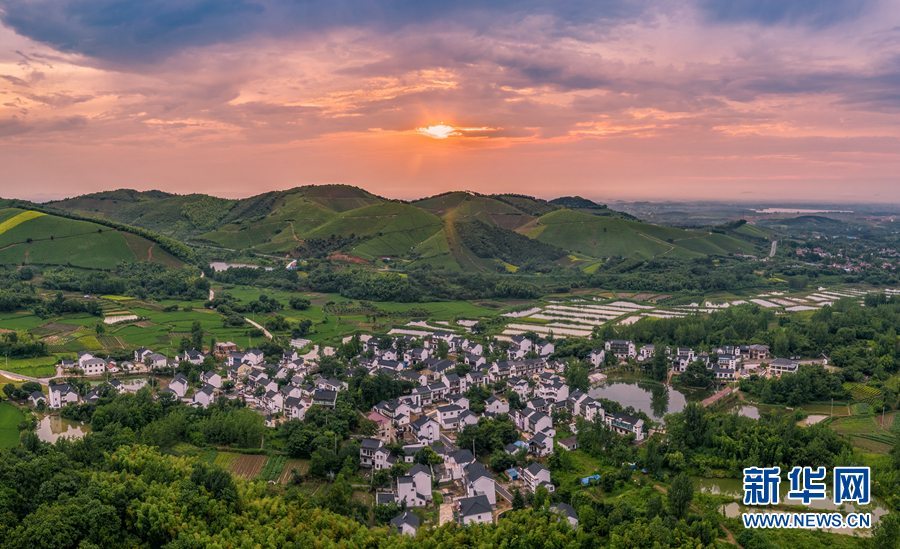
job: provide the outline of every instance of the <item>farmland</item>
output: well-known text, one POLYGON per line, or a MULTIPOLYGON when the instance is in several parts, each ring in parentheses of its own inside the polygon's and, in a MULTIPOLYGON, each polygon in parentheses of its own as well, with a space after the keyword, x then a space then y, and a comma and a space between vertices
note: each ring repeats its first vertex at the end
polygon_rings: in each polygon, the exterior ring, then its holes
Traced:
POLYGON ((5 448, 16 446, 19 442, 19 435, 18 424, 22 422, 25 418, 24 414, 15 406, 7 402, 2 402, 0 405, 0 447, 5 448))
POLYGON ((251 479, 259 475, 268 457, 264 455, 258 455, 242 454, 232 461, 230 467, 231 472, 246 479, 251 479))
POLYGON ((154 244, 141 236, 123 232, 87 221, 60 217, 39 212, 14 209, 0 210, 0 244, 0 264, 66 265, 99 270, 111 270, 121 261, 140 259, 159 261, 171 266, 180 266, 181 262, 163 250, 158 250, 157 257, 151 257, 149 253, 154 244))
POLYGON ((308 469, 309 462, 306 460, 292 459, 288 459, 284 464, 283 468, 277 480, 278 484, 284 485, 288 484, 293 476, 295 470, 300 475, 305 474, 308 469))

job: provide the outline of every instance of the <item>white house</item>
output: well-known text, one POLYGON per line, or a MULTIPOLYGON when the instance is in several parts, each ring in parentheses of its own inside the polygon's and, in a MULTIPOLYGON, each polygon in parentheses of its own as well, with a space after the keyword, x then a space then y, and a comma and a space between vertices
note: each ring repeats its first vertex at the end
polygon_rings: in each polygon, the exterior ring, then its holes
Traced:
POLYGON ((466 488, 467 496, 471 497, 484 495, 491 506, 496 505, 496 488, 494 476, 479 462, 475 461, 463 467, 463 483, 466 488))
POLYGON ((412 432, 416 437, 418 442, 424 444, 432 444, 440 439, 440 428, 438 422, 427 416, 423 416, 410 424, 410 428, 412 432))
POLYGON ((505 402, 494 396, 490 396, 485 402, 485 411, 489 413, 494 414, 509 413, 509 405, 505 402))
POLYGON ((209 384, 207 384, 195 392, 193 398, 194 403, 206 409, 211 404, 215 402, 215 387, 209 384))
POLYGON ((633 341, 627 340, 610 340, 605 343, 605 350, 614 354, 618 358, 623 358, 636 357, 636 347, 633 341))
POLYGON ((390 521, 391 528, 396 528, 398 533, 415 537, 417 533, 420 523, 419 518, 409 511, 405 511, 390 521))
POLYGON ((491 504, 486 496, 480 495, 481 496, 468 497, 457 501, 457 511, 460 523, 465 526, 472 523, 493 524, 493 518, 491 504))
POLYGON ((28 400, 32 405, 37 406, 39 402, 43 401, 46 405, 47 401, 47 397, 40 391, 36 391, 29 395, 28 400))
POLYGON ((555 488, 551 481, 551 475, 549 470, 541 464, 535 463, 522 470, 522 477, 525 484, 533 494, 539 486, 545 486, 549 492, 553 492, 555 488))
POLYGON ((605 349, 592 349, 589 355, 588 354, 588 359, 594 367, 599 367, 605 360, 606 353, 605 349))
POLYGON ((458 418, 460 414, 465 409, 455 404, 451 404, 445 406, 437 407, 436 412, 437 410, 438 419, 441 427, 447 430, 453 430, 457 429, 458 423, 458 418))
POLYGON ((199 376, 201 381, 210 385, 217 389, 222 387, 222 379, 220 375, 212 371, 206 371, 199 376))
POLYGON ((427 505, 432 499, 432 485, 431 476, 428 469, 420 464, 416 464, 409 470, 407 475, 397 479, 397 500, 401 502, 406 502, 407 506, 412 507, 421 507, 427 505))
POLYGON ((180 373, 177 373, 174 377, 172 381, 170 382, 169 387, 179 398, 183 398, 188 390, 189 384, 187 377, 180 373))
POLYGON ((65 383, 55 385, 53 384, 49 385, 49 401, 48 403, 51 408, 60 408, 69 404, 78 402, 78 395, 74 388, 65 383))
POLYGON ((167 365, 167 358, 165 355, 158 353, 153 353, 144 358, 143 363, 149 365, 149 368, 152 369, 165 368, 167 365))
POLYGON ((605 418, 606 423, 616 432, 625 435, 633 433, 636 437, 635 441, 640 441, 645 437, 643 420, 623 413, 608 414, 605 418))

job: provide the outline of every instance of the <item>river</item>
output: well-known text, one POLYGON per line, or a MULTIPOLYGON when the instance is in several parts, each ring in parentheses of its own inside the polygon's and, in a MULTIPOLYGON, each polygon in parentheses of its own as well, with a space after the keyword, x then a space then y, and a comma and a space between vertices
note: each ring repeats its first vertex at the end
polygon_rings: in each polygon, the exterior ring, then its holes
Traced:
POLYGON ((80 438, 85 434, 90 432, 90 426, 76 421, 65 419, 57 415, 45 416, 47 415, 36 414, 39 420, 36 432, 42 441, 54 443, 61 437, 80 438))

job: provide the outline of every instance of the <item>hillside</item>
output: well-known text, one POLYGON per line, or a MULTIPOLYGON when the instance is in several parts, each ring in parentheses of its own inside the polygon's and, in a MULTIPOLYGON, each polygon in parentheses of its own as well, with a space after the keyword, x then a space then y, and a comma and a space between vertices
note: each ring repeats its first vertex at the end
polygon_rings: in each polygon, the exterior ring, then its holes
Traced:
POLYGON ((592 257, 600 258, 614 256, 646 258, 661 256, 688 258, 709 255, 727 255, 733 253, 749 254, 756 253, 752 245, 721 234, 688 231, 615 218, 595 216, 574 210, 560 210, 541 217, 528 227, 523 227, 520 232, 531 238, 592 257))
POLYGON ((299 257, 329 257, 346 261, 410 266, 427 265, 444 270, 490 272, 505 268, 545 271, 555 265, 572 265, 572 254, 581 254, 585 259, 615 256, 646 258, 663 255, 686 258, 756 252, 753 245, 740 239, 755 240, 750 234, 688 231, 638 222, 634 218, 580 197, 563 197, 550 202, 518 194, 485 195, 461 191, 448 192, 407 203, 388 200, 358 188, 345 185, 321 185, 269 192, 234 201, 201 194, 177 195, 156 191, 118 190, 82 196, 47 204, 95 219, 103 218, 159 232, 192 244, 299 257), (524 236, 546 245, 528 248, 524 236))
POLYGON ((87 221, 72 219, 16 208, 0 209, 0 264, 13 265, 35 264, 40 265, 68 265, 90 269, 111 270, 121 261, 140 259, 159 262, 176 267, 183 265, 181 261, 146 238, 87 221))
POLYGON ((610 209, 604 204, 597 203, 579 196, 570 196, 566 197, 561 197, 550 201, 549 204, 593 215, 608 217, 613 217, 637 221, 639 219, 630 214, 610 209))

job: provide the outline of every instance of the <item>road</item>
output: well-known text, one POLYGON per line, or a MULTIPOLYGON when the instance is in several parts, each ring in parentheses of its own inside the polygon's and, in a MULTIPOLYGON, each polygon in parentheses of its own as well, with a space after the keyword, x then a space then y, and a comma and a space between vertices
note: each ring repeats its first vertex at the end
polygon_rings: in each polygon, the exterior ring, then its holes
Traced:
POLYGON ((441 440, 450 452, 458 450, 456 446, 449 437, 442 433, 440 435, 441 440))
POLYGON ((46 384, 49 378, 41 379, 31 377, 0 370, 0 375, 11 379, 15 381, 16 380, 28 381, 46 384))
POLYGON ((778 241, 776 240, 777 241, 773 241, 771 248, 771 253, 770 251, 769 257, 773 257, 774 256, 776 252, 777 246, 778 241))
POLYGON ((245 321, 246 321, 255 327, 261 330, 268 339, 272 339, 273 337, 271 333, 266 330, 263 326, 250 319, 245 317, 245 321))
POLYGON ((495 488, 496 492, 509 502, 512 503, 512 495, 503 487, 499 484, 495 482, 495 488))

